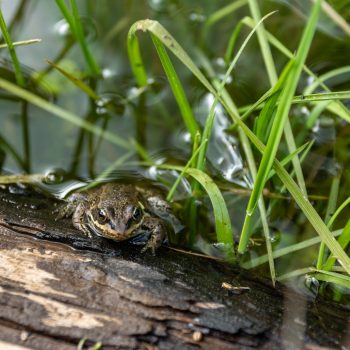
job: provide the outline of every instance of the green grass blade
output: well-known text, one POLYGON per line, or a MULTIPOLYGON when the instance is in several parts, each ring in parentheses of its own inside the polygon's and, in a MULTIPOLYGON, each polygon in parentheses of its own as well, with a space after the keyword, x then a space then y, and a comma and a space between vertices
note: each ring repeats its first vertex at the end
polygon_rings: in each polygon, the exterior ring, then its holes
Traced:
MULTIPOLYGON (((224 87, 231 73, 246 46, 253 35, 257 29, 262 23, 266 18, 274 13, 270 13, 260 20, 250 33, 248 35, 241 46, 237 53, 235 57, 232 61, 222 81, 218 84, 217 93, 214 101, 211 107, 208 118, 207 118, 205 126, 203 133, 203 140, 210 139, 211 132, 214 120, 215 114, 215 109, 218 101, 221 96, 222 92, 224 91, 224 87)), ((206 151, 206 147, 203 147, 198 157, 197 166, 198 169, 203 170, 204 166, 206 151)))
MULTIPOLYGON (((265 29, 263 25, 257 29, 257 35, 261 50, 264 60, 268 75, 271 86, 274 86, 277 82, 278 79, 274 63, 269 45, 265 35, 265 29)), ((250 10, 253 18, 256 23, 261 19, 260 9, 256 0, 248 0, 250 10)))
POLYGON ((303 275, 307 274, 313 271, 313 268, 309 267, 305 268, 303 268, 289 272, 285 274, 278 277, 277 279, 278 281, 282 281, 293 278, 303 275))
POLYGON ((154 165, 162 169, 167 169, 176 170, 180 172, 184 171, 198 182, 204 188, 208 195, 212 205, 215 219, 215 223, 217 238, 218 241, 227 245, 232 249, 231 253, 233 253, 233 236, 230 217, 227 208, 225 201, 219 189, 215 183, 207 174, 200 170, 195 168, 189 168, 185 170, 185 167, 170 165, 163 164, 161 165, 154 165))
POLYGON ((350 277, 339 273, 326 271, 322 270, 316 270, 314 271, 319 271, 312 276, 318 280, 343 286, 343 287, 348 288, 350 289, 350 277))
POLYGON ((216 92, 208 81, 203 75, 197 66, 196 66, 188 55, 174 38, 159 22, 147 19, 135 22, 129 30, 128 37, 128 49, 129 59, 135 76, 139 85, 143 86, 147 84, 147 76, 140 52, 139 45, 136 35, 136 31, 150 32, 157 36, 160 41, 181 61, 191 70, 194 75, 201 78, 200 80, 205 87, 216 96, 216 92))
POLYGON ((193 153, 191 157, 179 175, 173 185, 170 189, 166 198, 167 201, 171 201, 173 198, 175 192, 181 180, 186 173, 189 168, 190 168, 193 161, 197 156, 201 149, 202 148, 205 146, 208 141, 209 140, 205 140, 205 141, 201 143, 193 153))
MULTIPOLYGON (((18 58, 5 21, 0 7, 0 28, 2 32, 3 37, 8 48, 14 69, 15 76, 17 84, 21 87, 25 87, 26 83, 23 76, 18 58)), ((22 102, 21 107, 21 116, 20 114, 21 122, 22 133, 23 147, 23 151, 24 157, 23 164, 25 165, 23 170, 30 173, 30 166, 31 168, 30 159, 30 149, 29 128, 28 121, 27 104, 24 102, 22 102)))
POLYGON ((236 26, 230 37, 227 47, 224 57, 226 64, 229 64, 232 59, 234 48, 242 28, 243 24, 243 23, 241 20, 236 26))
MULTIPOLYGON (((275 66, 267 38, 265 28, 262 26, 260 26, 257 31, 259 43, 260 45, 262 54, 270 82, 270 85, 273 86, 277 83, 277 74, 275 66)), ((287 145, 289 152, 292 153, 297 149, 293 134, 290 122, 287 117, 284 123, 284 132, 287 145)), ((298 157, 294 157, 292 161, 298 183, 302 190, 306 194, 306 187, 304 179, 300 162, 298 157)), ((249 5, 253 18, 255 22, 259 21, 261 17, 260 10, 258 4, 256 0, 249 0, 249 5)), ((267 113, 266 116, 272 116, 272 113, 267 113)), ((266 124, 268 125, 273 121, 271 120, 266 124)), ((265 118, 266 121, 269 118, 265 118)))
POLYGON ((97 100, 99 100, 99 96, 86 84, 80 79, 79 79, 68 72, 58 65, 48 60, 47 61, 49 65, 50 65, 60 73, 64 76, 76 86, 91 98, 96 101, 97 100))
MULTIPOLYGON (((258 36, 259 43, 271 86, 274 86, 277 82, 277 73, 270 48, 266 33, 265 27, 260 27, 257 32, 258 36)), ((284 123, 284 132, 287 145, 289 152, 292 153, 296 150, 296 145, 293 134, 290 122, 287 117, 284 123)), ((299 158, 295 156, 292 160, 293 165, 297 180, 298 183, 305 195, 306 195, 306 187, 299 158)), ((254 21, 257 22, 261 17, 260 10, 258 4, 256 0, 249 0, 249 5, 254 21)))
POLYGON ((329 227, 333 227, 332 226, 335 220, 339 215, 344 208, 348 205, 350 204, 350 197, 349 197, 341 204, 332 216, 329 221, 328 224, 329 227))
MULTIPOLYGON (((192 156, 197 150, 199 146, 200 148, 202 137, 201 133, 198 130, 197 132, 194 139, 192 147, 192 156)), ((195 167, 197 163, 197 155, 196 157, 192 157, 193 159, 191 165, 191 167, 195 167)))
POLYGON ((94 187, 98 185, 102 182, 108 180, 109 175, 119 167, 124 164, 127 160, 131 158, 135 153, 134 151, 129 151, 119 158, 109 166, 98 176, 91 182, 86 186, 85 185, 84 190, 86 190, 94 187))
MULTIPOLYGON (((334 103, 330 104, 327 108, 332 112, 336 114, 348 122, 350 122, 350 113, 348 109, 339 101, 335 101, 334 103)), ((290 59, 294 57, 293 53, 286 48, 279 40, 270 33, 266 33, 269 41, 274 47, 290 59)), ((317 81, 319 80, 317 75, 316 75, 305 65, 303 68, 305 72, 315 79, 317 81)), ((244 23, 251 28, 254 27, 254 21, 249 18, 245 18, 244 23)), ((320 86, 327 91, 330 92, 329 88, 321 81, 320 86)))
MULTIPOLYGON (((13 47, 19 46, 23 46, 32 44, 39 43, 43 40, 39 39, 29 39, 27 40, 20 41, 14 42, 12 43, 13 47)), ((0 49, 3 48, 7 48, 9 47, 8 44, 0 44, 0 49)))
POLYGON ((272 127, 273 117, 277 101, 280 95, 281 91, 282 90, 277 90, 277 91, 270 95, 270 96, 267 101, 264 105, 256 121, 255 126, 255 132, 257 137, 264 143, 266 143, 268 136, 270 133, 272 127))
POLYGON ((24 78, 21 69, 19 61, 15 51, 14 46, 7 28, 1 9, 0 10, 0 28, 4 39, 8 48, 10 54, 14 69, 17 84, 23 87, 25 84, 24 78))
POLYGON ((346 253, 339 244, 330 233, 328 228, 319 216, 308 200, 304 196, 293 180, 290 177, 286 170, 278 163, 276 161, 276 171, 280 178, 284 183, 288 190, 292 195, 311 224, 316 230, 323 240, 328 247, 337 258, 346 271, 350 274, 350 259, 346 253))
POLYGON ((293 99, 293 103, 305 103, 323 101, 339 100, 346 99, 344 100, 350 99, 350 91, 340 91, 336 92, 333 92, 319 93, 307 95, 297 96, 293 99))
POLYGON ((314 6, 309 20, 305 29, 295 58, 295 64, 287 80, 286 85, 282 92, 280 104, 278 105, 270 136, 267 144, 266 149, 261 161, 256 180, 247 208, 247 215, 246 215, 238 248, 238 252, 243 253, 245 250, 248 243, 250 226, 250 221, 258 200, 261 195, 263 189, 274 160, 282 133, 290 108, 293 96, 313 37, 317 22, 320 8, 320 2, 318 1, 314 6))
POLYGON ((132 71, 139 86, 143 87, 147 86, 147 75, 142 58, 140 51, 139 41, 136 34, 138 30, 147 31, 140 24, 140 22, 136 22, 130 27, 127 38, 127 47, 129 60, 131 67, 132 71))
MULTIPOLYGON (((336 92, 329 92, 312 94, 306 95, 302 95, 293 97, 292 104, 303 104, 322 101, 327 102, 326 107, 332 112, 348 122, 350 122, 350 117, 339 105, 337 100, 346 100, 350 99, 350 91, 340 91, 336 92), (328 104, 334 100, 334 102, 330 105, 328 104)), ((265 106, 265 102, 272 94, 274 90, 270 89, 257 101, 253 104, 244 106, 239 108, 239 113, 244 113, 240 119, 245 120, 252 112, 256 110, 261 109, 265 106)), ((237 124, 233 124, 229 128, 231 131, 237 124)), ((278 100, 276 104, 280 103, 278 100)), ((318 107, 319 103, 315 106, 318 107)), ((308 126, 311 123, 307 123, 308 126)))
MULTIPOLYGON (((294 157, 293 156, 292 162, 297 181, 298 185, 306 197, 307 193, 306 186, 303 174, 300 160, 298 156, 294 157)), ((291 125, 289 120, 287 117, 287 120, 284 126, 284 133, 287 146, 290 153, 292 153, 297 149, 294 136, 293 134, 291 125)))
MULTIPOLYGON (((263 26, 262 26, 257 29, 258 38, 266 68, 270 82, 271 86, 274 86, 277 82, 277 74, 275 66, 267 38, 266 31, 263 26)), ((297 149, 293 134, 290 122, 287 117, 284 123, 284 132, 287 145, 289 152, 292 153, 297 149)), ((306 195, 306 187, 304 179, 300 162, 298 157, 294 157, 292 160, 293 165, 297 180, 298 183, 305 195, 306 195)), ((249 5, 253 18, 255 22, 259 21, 261 17, 260 10, 258 4, 256 0, 249 0, 249 5)), ((272 115, 272 113, 267 113, 268 116, 272 115)), ((268 118, 265 118, 267 122, 268 118)))
POLYGON ((72 9, 72 15, 70 12, 67 5, 66 6, 65 0, 56 0, 56 3, 65 19, 69 25, 72 33, 77 41, 82 51, 91 74, 96 75, 100 74, 100 69, 94 57, 91 53, 87 45, 83 29, 81 23, 79 15, 77 6, 75 0, 70 0, 70 4, 72 9))
MULTIPOLYGON (((336 209, 339 192, 340 184, 340 175, 336 175, 332 180, 332 183, 329 196, 326 213, 325 218, 325 222, 328 224, 330 220, 332 215, 335 211, 336 209)), ((327 227, 331 228, 331 225, 327 227)))
MULTIPOLYGON (((332 214, 336 210, 336 206, 339 192, 340 180, 340 176, 338 175, 332 179, 332 183, 328 200, 327 208, 325 218, 325 222, 329 225, 327 225, 331 230, 331 226, 328 224, 332 214)), ((325 246, 324 242, 321 242, 317 261, 316 266, 317 269, 321 269, 324 262, 325 256, 325 246)))
POLYGON ((80 19, 77 6, 75 0, 70 0, 70 2, 72 10, 72 18, 74 22, 74 31, 76 38, 79 43, 88 66, 89 66, 90 72, 94 75, 99 75, 100 73, 100 69, 94 57, 91 53, 87 45, 82 25, 80 19))
MULTIPOLYGON (((206 121, 205 127, 203 133, 203 139, 210 139, 211 132, 214 120, 215 114, 215 110, 218 100, 221 96, 224 91, 224 87, 232 71, 246 46, 253 35, 257 29, 267 17, 274 13, 270 13, 260 20, 246 38, 232 61, 224 77, 221 82, 217 84, 217 94, 213 103, 210 110, 209 115, 206 121)), ((272 255, 272 250, 271 243, 269 237, 269 230, 266 217, 266 212, 263 200, 259 204, 259 208, 261 212, 262 218, 263 228, 266 240, 267 249, 271 258, 269 262, 270 262, 270 267, 272 283, 275 284, 275 270, 272 255)), ((205 161, 206 147, 204 147, 199 154, 197 164, 197 169, 203 170, 205 161)), ((253 166, 254 162, 252 153, 248 141, 246 141, 245 146, 246 144, 245 151, 249 158, 250 156, 250 166, 253 166)), ((256 171, 254 166, 251 170, 253 176, 255 176, 256 171)), ((245 139, 245 135, 242 132, 241 139, 245 139)))
MULTIPOLYGON (((179 55, 187 61, 191 61, 189 57, 182 49, 181 47, 166 29, 157 22, 150 20, 142 20, 133 24, 128 33, 128 49, 129 59, 135 76, 139 85, 144 86, 147 82, 147 75, 143 63, 136 35, 137 31, 147 31, 150 33, 155 46, 171 85, 175 97, 181 110, 184 121, 193 138, 198 128, 198 126, 193 116, 180 82, 168 56, 163 46, 165 44, 179 59, 179 55)), ((272 13, 264 17, 254 28, 247 37, 229 68, 226 77, 223 81, 223 86, 247 43, 262 21, 272 14, 272 13)), ((205 149, 202 149, 202 154, 200 154, 198 163, 203 163, 203 153, 205 156, 205 149)), ((209 138, 209 135, 203 134, 203 139, 209 138)), ((200 72, 195 65, 193 68, 200 72)), ((207 128, 207 134, 210 132, 207 128)), ((208 81, 208 87, 210 86, 208 81)))
MULTIPOLYGON (((208 75, 212 78, 213 84, 216 88, 218 90, 222 91, 220 99, 222 98, 221 102, 223 103, 223 100, 228 104, 231 111, 237 111, 236 107, 230 96, 222 86, 222 83, 216 78, 214 70, 212 68, 210 62, 206 58, 201 52, 197 51, 197 56, 208 75)), ((267 222, 266 211, 263 201, 260 202, 259 207, 263 229, 266 240, 267 250, 269 254, 269 259, 271 278, 274 285, 275 279, 275 271, 273 259, 272 254, 272 250, 269 230, 267 222)), ((238 129, 240 141, 243 147, 244 152, 248 161, 248 167, 253 177, 256 173, 255 163, 250 144, 246 136, 242 130, 238 129)))
MULTIPOLYGON (((329 248, 337 258, 348 273, 350 273, 350 259, 333 237, 331 233, 309 201, 305 198, 297 185, 279 162, 275 159, 274 166, 276 173, 289 191, 315 230, 326 243, 329 248)), ((163 42, 188 69, 192 72, 208 91, 212 93, 216 96, 216 91, 207 79, 202 73, 183 49, 173 38, 169 33, 169 37, 164 38, 165 42, 163 42)), ((261 154, 265 153, 265 146, 238 116, 236 110, 233 109, 230 102, 226 98, 224 93, 223 95, 219 100, 235 123, 239 125, 250 140, 261 154)), ((143 25, 138 22, 133 26, 139 26, 143 29, 143 25)), ((167 35, 168 32, 164 29, 164 35, 167 35)), ((157 26, 161 26, 158 22, 157 26)))
MULTIPOLYGON (((275 286, 276 276, 272 246, 270 236, 270 232, 267 217, 267 213, 264 201, 262 196, 261 196, 258 203, 258 207, 260 212, 262 225, 265 238, 267 253, 268 260, 269 264, 271 278, 273 286, 275 286)), ((248 165, 253 181, 255 181, 257 172, 254 158, 253 154, 248 138, 240 128, 239 130, 239 134, 243 149, 247 159, 248 165)))
POLYGON ((346 20, 337 12, 334 9, 327 1, 323 1, 322 4, 322 9, 325 14, 331 18, 336 25, 340 28, 349 36, 350 36, 350 26, 346 20))
POLYGON ((207 193, 211 201, 213 208, 214 213, 216 230, 217 238, 218 242, 221 242, 230 246, 233 253, 233 236, 230 217, 227 208, 226 204, 222 195, 216 184, 214 182, 207 174, 197 169, 190 168, 186 170, 189 175, 193 177, 196 181, 200 183, 207 193))
POLYGON ((1 78, 0 79, 0 88, 1 88, 25 100, 32 104, 37 106, 42 109, 47 111, 61 118, 98 136, 102 136, 106 140, 129 151, 130 149, 130 143, 114 134, 108 131, 106 131, 95 125, 89 122, 83 120, 74 114, 59 107, 45 100, 40 97, 13 84, 1 78))
MULTIPOLYGON (((338 241, 340 245, 344 250, 349 243, 350 237, 350 221, 348 221, 339 238, 338 241)), ((343 210, 349 203, 350 205, 350 197, 349 197, 341 204, 335 212, 330 219, 328 223, 328 227, 332 227, 333 224, 336 219, 343 210)), ((325 270, 329 271, 333 266, 335 262, 335 258, 331 255, 327 260, 323 268, 325 270)))
POLYGON ((346 109, 346 107, 338 101, 333 101, 335 102, 331 102, 327 105, 327 109, 332 113, 333 113, 343 119, 349 123, 350 123, 350 113, 348 109, 346 109))
POLYGON ((209 16, 206 21, 205 24, 206 27, 209 27, 220 21, 223 18, 231 14, 243 6, 247 4, 247 0, 236 0, 225 6, 216 11, 209 16))
POLYGON ((317 120, 323 112, 327 107, 329 105, 329 101, 323 101, 316 104, 315 105, 308 117, 306 121, 306 125, 305 125, 307 129, 311 129, 316 123, 317 120))
MULTIPOLYGON (((304 145, 303 145, 298 148, 292 153, 286 156, 284 159, 280 161, 280 164, 284 167, 296 156, 301 153, 303 153, 303 155, 300 159, 301 163, 302 161, 302 160, 308 153, 314 143, 314 140, 306 142, 304 145)), ((269 174, 267 180, 268 180, 276 174, 275 170, 273 169, 272 169, 269 174)), ((284 190, 279 191, 282 193, 283 191, 284 190)))
POLYGON ((19 175, 0 175, 0 184, 6 185, 9 184, 16 184, 20 183, 25 184, 34 184, 40 182, 38 183, 45 181, 47 178, 45 174, 23 174, 19 175))
POLYGON ((56 0, 56 3, 60 10, 63 16, 69 25, 70 28, 73 35, 76 36, 75 22, 74 21, 73 17, 70 12, 67 5, 66 4, 65 0, 56 0))
MULTIPOLYGON (((320 235, 297 243, 283 248, 278 249, 273 252, 273 258, 276 259, 282 257, 286 255, 291 254, 303 249, 306 249, 321 242, 320 235)), ((266 254, 246 262, 242 264, 243 267, 248 269, 256 267, 263 264, 267 262, 269 258, 267 254, 266 254)), ((332 232, 332 236, 336 237, 341 235, 343 230, 337 230, 332 232)))
POLYGON ((0 135, 0 149, 4 150, 6 153, 11 154, 13 158, 18 164, 22 170, 25 170, 26 166, 26 165, 21 158, 15 149, 0 135))
POLYGON ((161 41, 157 37, 157 36, 151 33, 151 37, 153 42, 155 46, 165 72, 167 76, 175 98, 177 102, 182 115, 182 117, 187 129, 191 135, 193 141, 194 137, 195 139, 196 132, 200 129, 195 119, 181 83, 179 79, 168 55, 161 41))
MULTIPOLYGON (((339 238, 338 237, 338 241, 340 245, 343 249, 346 249, 350 241, 350 221, 349 219, 341 234, 339 238)), ((330 271, 334 265, 336 260, 334 256, 330 256, 327 260, 322 268, 326 271, 330 271)))
POLYGON ((326 73, 319 76, 317 80, 316 80, 311 84, 306 87, 303 92, 305 95, 310 94, 319 86, 321 86, 323 82, 330 79, 335 78, 341 75, 350 73, 350 66, 343 66, 345 67, 340 67, 329 71, 326 73))

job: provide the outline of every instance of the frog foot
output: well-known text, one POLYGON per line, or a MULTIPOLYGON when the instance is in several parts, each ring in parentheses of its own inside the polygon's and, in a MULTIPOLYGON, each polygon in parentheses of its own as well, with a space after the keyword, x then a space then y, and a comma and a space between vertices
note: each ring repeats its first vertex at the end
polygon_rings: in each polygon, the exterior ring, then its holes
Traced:
POLYGON ((154 256, 156 251, 160 246, 161 246, 166 236, 166 228, 162 220, 153 218, 149 218, 149 222, 146 221, 144 224, 149 229, 151 229, 151 234, 149 239, 144 247, 142 248, 141 253, 145 253, 149 248, 154 256))
POLYGON ((54 210, 52 212, 55 216, 55 221, 57 221, 61 219, 71 217, 73 214, 75 210, 75 206, 70 203, 66 204, 67 203, 63 204, 62 204, 59 206, 54 210))

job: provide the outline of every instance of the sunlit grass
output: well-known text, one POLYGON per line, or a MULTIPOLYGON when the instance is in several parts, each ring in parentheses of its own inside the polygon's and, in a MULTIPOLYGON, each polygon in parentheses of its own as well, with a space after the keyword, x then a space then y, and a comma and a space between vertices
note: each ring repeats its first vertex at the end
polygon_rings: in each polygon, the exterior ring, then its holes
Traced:
MULTIPOLYGON (((333 238, 330 232, 323 221, 287 172, 276 160, 273 163, 277 174, 283 182, 315 229, 320 235, 330 249, 344 267, 347 272, 350 272, 350 261, 348 256, 340 246, 333 238)), ((216 96, 217 92, 211 85, 187 54, 170 34, 156 22, 152 21, 146 21, 135 24, 139 29, 144 30, 143 24, 150 28, 153 34, 158 36, 165 46, 177 56, 183 64, 188 67, 191 71, 203 84, 206 88, 216 96)), ((303 63, 307 52, 307 48, 310 44, 312 36, 312 30, 308 28, 305 32, 305 38, 299 50, 300 54, 296 61, 293 69, 294 73, 299 73, 289 78, 289 88, 285 94, 285 99, 288 99, 288 109, 291 103, 298 75, 303 67, 303 63)), ((238 117, 236 113, 228 106, 227 102, 224 98, 219 97, 220 101, 234 120, 243 130, 260 152, 265 153, 265 148, 258 138, 251 131, 238 117)), ((143 69, 142 60, 138 59, 137 63, 133 64, 135 74, 145 77, 145 73, 143 69)), ((318 9, 316 5, 314 14, 311 18, 309 26, 315 28, 315 24, 317 19, 318 9)), ((281 102, 281 114, 285 119, 287 108, 281 102)), ((280 126, 278 130, 282 130, 280 126)))
MULTIPOLYGON (((27 39, 29 40, 17 41, 12 43, 13 48, 14 47, 19 46, 23 46, 33 44, 40 43, 41 41, 41 39, 27 39)), ((9 46, 6 42, 6 44, 2 44, 0 45, 0 49, 3 48, 9 48, 9 46)))
POLYGON ((78 116, 48 101, 5 80, 0 77, 0 88, 5 90, 50 113, 68 122, 86 130, 98 136, 100 136, 104 139, 126 150, 130 150, 130 143, 122 138, 89 122, 83 120, 78 116))
MULTIPOLYGON (((21 87, 24 88, 26 84, 22 71, 19 60, 16 53, 15 46, 12 40, 9 32, 1 9, 0 10, 0 28, 12 61, 13 66, 16 80, 17 84, 21 87)), ((28 122, 27 107, 24 101, 22 104, 21 122, 23 143, 23 161, 19 161, 19 157, 16 157, 19 164, 21 164, 24 171, 30 172, 30 151, 29 128, 28 122)), ((6 146, 8 146, 8 142, 4 140, 2 143, 6 146)), ((16 152, 12 152, 13 155, 16 155, 16 152)))
MULTIPOLYGON (((103 139, 125 150, 125 154, 110 165, 86 187, 92 187, 107 179, 113 171, 121 167, 136 154, 145 162, 138 163, 178 172, 178 177, 169 190, 167 200, 172 201, 178 186, 185 176, 192 185, 192 205, 198 194, 208 196, 214 213, 216 240, 227 248, 228 257, 232 258, 237 252, 242 254, 248 249, 252 232, 251 225, 255 208, 259 209, 259 220, 266 243, 266 254, 242 263, 245 268, 257 267, 268 262, 272 281, 289 279, 307 274, 320 281, 337 284, 344 287, 350 288, 350 260, 346 252, 350 239, 350 220, 341 230, 331 231, 335 221, 349 204, 350 198, 337 207, 341 177, 336 177, 329 192, 326 216, 322 219, 313 206, 304 177, 302 166, 314 143, 304 139, 300 142, 297 138, 315 125, 326 109, 347 123, 350 121, 350 113, 342 101, 350 99, 350 91, 331 92, 325 83, 329 80, 350 72, 349 66, 337 68, 318 77, 304 64, 316 30, 321 1, 315 1, 295 55, 261 24, 268 16, 261 18, 259 2, 255 0, 237 0, 210 15, 203 24, 201 40, 205 40, 214 26, 239 9, 246 8, 253 18, 245 17, 233 28, 226 45, 225 58, 227 65, 224 77, 219 77, 212 67, 212 63, 200 46, 192 48, 191 55, 187 53, 169 31, 155 20, 141 20, 133 24, 129 31, 127 42, 130 63, 137 85, 144 90, 149 86, 148 74, 142 58, 142 45, 137 35, 139 31, 148 32, 167 78, 187 132, 191 137, 188 160, 182 166, 169 163, 158 164, 153 162, 146 148, 135 140, 128 140, 98 126, 24 89, 24 80, 14 46, 33 43, 35 41, 12 42, 0 12, 0 26, 13 63, 17 85, 0 78, 0 88, 98 137, 98 145, 103 139), (228 206, 218 184, 207 168, 207 152, 212 134, 216 108, 220 102, 233 122, 229 131, 238 135, 245 159, 253 184, 238 247, 234 245, 232 226, 228 206), (225 87, 226 83, 252 36, 257 36, 270 88, 254 103, 238 108, 225 87), (263 198, 264 189, 279 180, 283 183, 275 187, 282 197, 287 191, 314 229, 318 236, 278 249, 273 249, 269 224, 271 209, 279 206, 281 198, 263 198), (181 80, 168 52, 172 53, 215 98, 203 127, 198 123, 191 101, 187 96, 188 89, 181 80), (317 262, 314 268, 310 257, 310 265, 281 275, 276 277, 275 260, 320 243, 317 262), (294 134, 290 111, 293 104, 304 104, 313 108, 303 130, 298 134, 294 134), (277 71, 271 49, 272 45, 289 60, 283 71, 277 71), (296 95, 296 88, 303 72, 313 79, 300 96, 296 95), (244 34, 245 26, 251 27, 251 31, 237 50, 237 44, 244 34), (289 154, 278 161, 280 146, 287 146, 289 154), (341 263, 341 269, 334 264, 341 263), (252 119, 259 113, 258 119, 252 119), (322 92, 314 92, 321 88, 322 92)), ((76 41, 80 46, 90 75, 98 76, 101 71, 96 59, 87 44, 75 0, 70 0, 70 10, 65 0, 55 0, 67 22, 76 41)), ((100 100, 98 93, 82 79, 76 77, 55 63, 48 63, 64 76, 93 101, 100 100)), ((25 164, 16 150, 4 139, 0 138, 0 146, 24 168, 25 164)), ((190 222, 194 228, 198 218, 197 206, 193 205, 189 209, 190 222)), ((332 12, 331 17, 339 26, 342 22, 340 15, 332 12)), ((14 181, 12 177, 1 177, 0 183, 14 181)))
MULTIPOLYGON (((291 61, 291 65, 287 65, 288 73, 284 80, 276 82, 282 89, 280 97, 280 103, 276 109, 276 114, 274 117, 266 147, 260 165, 257 175, 252 194, 248 203, 245 220, 242 231, 241 239, 238 249, 239 252, 243 253, 247 246, 250 233, 249 229, 251 218, 253 214, 259 198, 265 185, 269 173, 276 155, 284 127, 285 127, 293 96, 312 40, 316 27, 319 11, 319 4, 314 7, 314 10, 310 17, 302 38, 295 58, 291 61)), ((303 194, 306 194, 302 187, 303 194)))
POLYGON ((10 54, 14 69, 16 80, 18 85, 23 87, 25 85, 25 81, 22 72, 19 60, 18 59, 14 46, 13 42, 8 31, 1 9, 0 10, 0 28, 4 39, 6 43, 6 47, 8 48, 10 54))
POLYGON ((100 69, 95 58, 88 47, 83 29, 78 11, 77 5, 75 0, 70 0, 71 12, 65 1, 66 0, 56 0, 56 3, 60 10, 61 10, 62 14, 69 25, 72 33, 80 46, 91 74, 96 75, 100 74, 100 69))

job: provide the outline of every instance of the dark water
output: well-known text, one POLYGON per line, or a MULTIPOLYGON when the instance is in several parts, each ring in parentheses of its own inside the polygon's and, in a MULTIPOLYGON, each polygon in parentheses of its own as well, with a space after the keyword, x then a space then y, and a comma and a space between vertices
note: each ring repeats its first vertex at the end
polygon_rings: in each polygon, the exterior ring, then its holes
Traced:
MULTIPOLYGON (((144 89, 139 89, 132 74, 126 48, 127 33, 131 25, 139 19, 151 18, 160 22, 178 41, 201 68, 195 52, 201 51, 221 78, 228 67, 223 59, 230 35, 238 21, 249 13, 247 5, 209 27, 212 13, 232 2, 204 0, 193 1, 169 0, 77 1, 89 47, 101 68, 101 77, 84 79, 100 97, 99 102, 93 102, 80 90, 47 64, 46 60, 54 61, 69 72, 81 78, 87 77, 87 67, 78 44, 73 43, 67 24, 53 1, 24 1, 6 0, 1 4, 13 41, 41 37, 42 43, 16 48, 29 90, 86 120, 122 138, 128 146, 120 147, 87 132, 39 108, 17 100, 5 93, 0 95, 0 164, 3 174, 49 174, 49 181, 41 186, 56 196, 60 197, 96 178, 109 169, 108 179, 149 179, 169 189, 179 173, 144 166, 135 146, 136 142, 143 147, 149 160, 159 163, 185 164, 191 155, 190 137, 186 130, 156 52, 148 35, 140 33, 142 55, 149 75, 149 85, 144 89), (23 135, 23 114, 28 117, 27 140, 23 135)), ((341 182, 338 204, 342 203, 350 193, 349 138, 350 128, 348 124, 325 109, 316 122, 305 127, 313 109, 313 105, 294 105, 290 119, 299 146, 310 140, 315 141, 303 165, 308 192, 320 216, 324 219, 330 187, 334 177, 340 176, 341 182)), ((231 123, 222 107, 218 106, 207 155, 207 172, 216 180, 224 195, 230 214, 235 240, 241 231, 252 182, 236 132, 226 132, 231 123)), ((287 192, 276 202, 281 184, 277 178, 268 184, 266 200, 273 247, 277 249, 316 236, 314 231, 287 192)), ((253 38, 245 50, 229 80, 227 88, 237 106, 244 106, 255 102, 270 86, 256 38, 253 38)), ((317 33, 306 63, 318 76, 347 64, 350 51, 350 39, 324 13, 320 19, 317 33)), ((296 50, 309 10, 309 3, 298 1, 261 1, 262 13, 278 10, 266 23, 266 28, 292 51, 296 50)), ((174 57, 173 62, 199 124, 203 125, 214 99, 181 63, 174 57)), ((209 199, 203 194, 196 201, 199 216, 196 236, 192 248, 214 256, 223 254, 215 243, 213 215, 209 199)), ((316 260, 318 245, 275 261, 278 275, 294 269, 309 266, 316 260)), ((191 195, 191 182, 187 179, 183 179, 175 195, 178 213, 185 225, 188 224, 187 200, 191 195)), ((256 214, 253 229, 254 247, 247 256, 252 258, 265 253, 261 222, 256 214)), ((348 90, 350 71, 326 81, 332 91, 348 90)), ((1 77, 14 81, 14 75, 7 51, 2 49, 1 77)), ((345 18, 350 19, 350 5, 346 0, 332 3, 345 18)), ((281 70, 288 60, 274 48, 273 53, 277 69, 281 70)), ((334 229, 343 228, 350 214, 347 208, 335 223, 334 229)), ((303 74, 297 93, 301 93, 313 81, 303 74)), ((277 157, 281 159, 288 154, 283 140, 277 157)), ((185 233, 179 245, 188 246, 185 233)), ((246 29, 241 34, 238 46, 248 33, 246 29)), ((246 121, 253 129, 254 117, 246 121)))

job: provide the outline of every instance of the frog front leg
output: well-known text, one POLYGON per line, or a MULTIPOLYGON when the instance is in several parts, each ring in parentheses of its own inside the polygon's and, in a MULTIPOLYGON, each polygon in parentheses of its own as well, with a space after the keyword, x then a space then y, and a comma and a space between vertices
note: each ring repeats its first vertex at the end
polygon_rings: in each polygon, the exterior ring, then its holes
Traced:
POLYGON ((145 217, 142 226, 142 228, 144 228, 151 232, 150 238, 149 239, 146 244, 141 251, 142 253, 149 249, 151 249, 153 255, 155 255, 155 251, 160 247, 166 236, 167 231, 164 223, 161 219, 157 218, 149 217, 145 217))
POLYGON ((67 217, 72 217, 73 226, 87 235, 91 238, 91 232, 87 229, 86 224, 86 198, 83 194, 75 193, 68 197, 67 202, 54 211, 56 215, 56 220, 58 220, 67 217))
POLYGON ((76 207, 72 217, 72 222, 74 227, 85 234, 90 238, 92 238, 92 234, 91 233, 87 227, 86 222, 87 221, 86 214, 86 205, 83 201, 76 206, 76 207))
POLYGON ((175 232, 177 232, 181 231, 184 227, 177 217, 172 213, 170 204, 163 198, 161 196, 157 195, 150 195, 146 197, 146 200, 148 205, 148 209, 153 213, 164 220, 168 221, 171 225, 173 228, 175 232))

